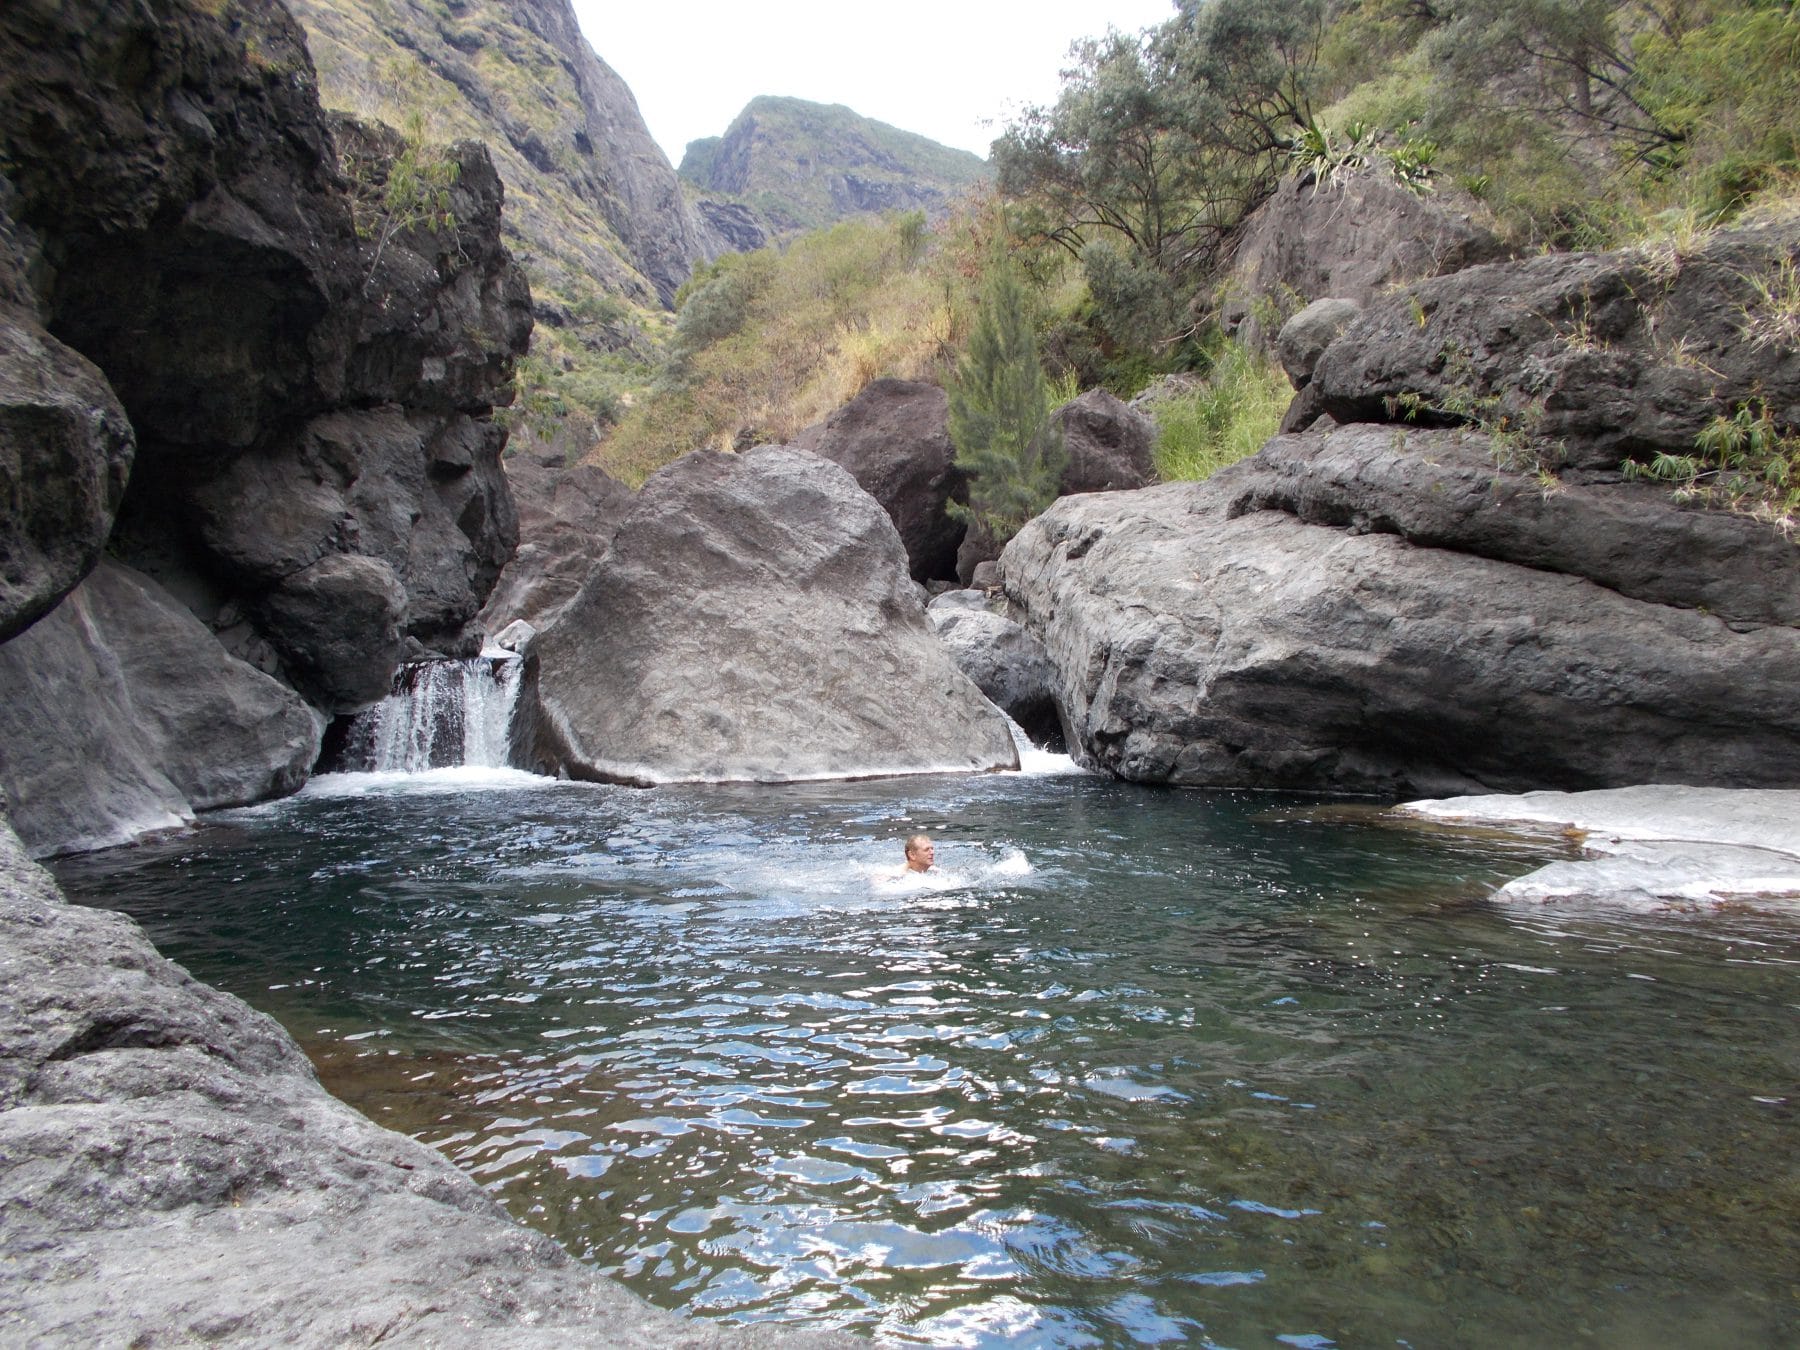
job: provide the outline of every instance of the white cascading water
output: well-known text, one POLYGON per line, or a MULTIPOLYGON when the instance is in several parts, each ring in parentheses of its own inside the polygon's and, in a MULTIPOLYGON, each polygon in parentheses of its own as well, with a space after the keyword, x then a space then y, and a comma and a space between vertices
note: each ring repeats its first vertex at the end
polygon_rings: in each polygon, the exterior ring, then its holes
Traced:
POLYGON ((511 652, 487 650, 474 659, 410 663, 397 672, 394 691, 375 706, 355 716, 347 741, 347 758, 358 767, 378 772, 416 772, 453 766, 506 768, 510 727, 521 684, 523 661, 511 652))

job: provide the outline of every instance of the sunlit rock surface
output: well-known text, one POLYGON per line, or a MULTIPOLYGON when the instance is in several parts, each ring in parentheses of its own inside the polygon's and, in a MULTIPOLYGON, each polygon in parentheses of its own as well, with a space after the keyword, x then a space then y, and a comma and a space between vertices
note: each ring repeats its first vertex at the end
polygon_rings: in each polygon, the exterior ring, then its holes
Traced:
POLYGON ((1577 833, 1589 858, 1550 864, 1499 889, 1499 898, 1524 902, 1597 901, 1652 908, 1679 908, 1722 903, 1747 903, 1800 913, 1800 791, 1706 789, 1666 784, 1575 793, 1536 792, 1513 796, 1489 795, 1409 802, 1401 809, 1409 814, 1459 823, 1550 828, 1577 833))
POLYGON ((572 776, 644 784, 694 780, 753 781, 1015 768, 1018 760, 1005 721, 955 665, 928 624, 898 533, 882 507, 838 465, 793 447, 767 446, 737 455, 694 453, 656 473, 641 489, 583 590, 538 644, 540 698, 547 732, 557 743, 546 757, 572 776))

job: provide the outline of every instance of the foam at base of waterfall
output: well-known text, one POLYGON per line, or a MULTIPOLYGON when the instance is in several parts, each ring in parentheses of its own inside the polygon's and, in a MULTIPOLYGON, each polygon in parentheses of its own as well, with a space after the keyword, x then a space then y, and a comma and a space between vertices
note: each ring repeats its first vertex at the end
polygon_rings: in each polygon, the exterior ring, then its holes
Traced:
POLYGON ((514 790, 559 785, 559 780, 517 769, 486 766, 452 766, 419 771, 373 771, 328 773, 311 778, 298 795, 306 797, 341 798, 382 795, 444 793, 459 793, 474 790, 514 790))

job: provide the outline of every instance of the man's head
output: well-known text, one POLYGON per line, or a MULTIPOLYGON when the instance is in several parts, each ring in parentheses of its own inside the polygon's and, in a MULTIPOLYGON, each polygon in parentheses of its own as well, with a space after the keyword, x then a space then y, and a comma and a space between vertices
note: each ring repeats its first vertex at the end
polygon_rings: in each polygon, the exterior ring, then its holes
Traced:
POLYGON ((917 834, 907 839, 905 846, 906 865, 909 871, 921 872, 929 870, 933 866, 935 850, 931 840, 926 834, 917 834))

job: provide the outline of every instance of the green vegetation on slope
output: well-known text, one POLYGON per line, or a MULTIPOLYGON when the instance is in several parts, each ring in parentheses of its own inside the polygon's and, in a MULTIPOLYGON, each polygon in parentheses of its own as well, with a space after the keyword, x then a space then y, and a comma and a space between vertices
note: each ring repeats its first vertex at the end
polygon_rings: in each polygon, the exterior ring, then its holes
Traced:
MULTIPOLYGON (((996 238, 1029 291, 1045 365, 1057 381, 1133 395, 1161 372, 1193 373, 1198 390, 1160 403, 1159 471, 1166 477, 1198 477, 1255 449, 1274 429, 1289 390, 1263 356, 1222 339, 1213 320, 1244 219, 1291 173, 1328 184, 1348 172, 1377 168, 1420 195, 1458 188, 1486 202, 1491 224, 1518 249, 1612 246, 1711 228, 1792 200, 1800 166, 1800 14, 1787 0, 1185 0, 1170 22, 1137 36, 1110 35, 1078 46, 1059 101, 1025 115, 995 146, 999 196, 973 195, 926 237, 916 259, 876 225, 846 226, 711 268, 689 286, 668 365, 607 448, 607 461, 633 478, 689 449, 788 438, 883 373, 945 379, 963 350, 996 238)), ((1791 472, 1794 429, 1752 412, 1658 474, 1699 494, 1791 472)), ((730 154, 724 139, 695 146, 688 169, 715 182, 730 154)))
POLYGON ((549 439, 566 423, 578 442, 591 442, 628 394, 648 381, 667 322, 656 289, 602 210, 604 176, 585 128, 585 107, 571 70, 555 43, 527 25, 527 9, 503 0, 337 0, 293 0, 292 7, 305 28, 326 105, 406 130, 416 142, 444 143, 463 136, 486 141, 506 184, 504 238, 529 275, 538 320, 530 354, 518 367, 519 398, 508 419, 549 439))
POLYGON ((662 464, 700 447, 726 449, 789 439, 882 376, 935 377, 960 344, 979 270, 967 257, 978 245, 967 219, 929 235, 921 212, 892 217, 849 221, 796 238, 784 247, 726 256, 696 271, 682 293, 674 334, 658 377, 599 450, 598 463, 633 484, 662 464))

